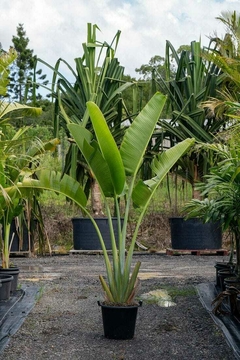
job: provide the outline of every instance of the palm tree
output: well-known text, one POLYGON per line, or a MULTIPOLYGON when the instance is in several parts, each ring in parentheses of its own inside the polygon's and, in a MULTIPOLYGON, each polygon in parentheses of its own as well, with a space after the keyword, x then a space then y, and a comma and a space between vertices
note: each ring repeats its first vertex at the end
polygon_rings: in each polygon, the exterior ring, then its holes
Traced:
POLYGON ((203 200, 194 199, 186 205, 185 209, 187 213, 187 218, 196 217, 200 218, 205 222, 213 222, 220 221, 223 227, 223 230, 229 230, 234 236, 236 251, 237 264, 236 265, 236 273, 239 278, 240 276, 240 151, 239 144, 229 142, 231 143, 227 145, 217 145, 211 146, 211 150, 212 150, 223 159, 217 166, 211 168, 209 174, 205 176, 205 183, 199 184, 198 188, 201 192, 204 198, 203 200))

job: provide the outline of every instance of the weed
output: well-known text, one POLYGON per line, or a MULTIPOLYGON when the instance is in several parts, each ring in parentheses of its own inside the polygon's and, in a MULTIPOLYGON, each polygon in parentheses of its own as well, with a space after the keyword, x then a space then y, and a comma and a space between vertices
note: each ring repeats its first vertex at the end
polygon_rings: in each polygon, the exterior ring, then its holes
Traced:
POLYGON ((44 291, 44 289, 42 285, 39 289, 39 290, 35 297, 35 301, 38 302, 39 302, 43 295, 44 291))

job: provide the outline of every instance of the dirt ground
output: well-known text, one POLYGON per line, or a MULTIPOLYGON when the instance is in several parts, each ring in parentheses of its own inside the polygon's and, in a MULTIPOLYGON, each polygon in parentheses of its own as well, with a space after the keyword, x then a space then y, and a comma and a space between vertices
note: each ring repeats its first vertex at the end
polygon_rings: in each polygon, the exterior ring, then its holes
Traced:
POLYGON ((138 313, 135 335, 132 340, 109 340, 104 338, 101 315, 101 310, 96 301, 102 299, 102 293, 98 278, 99 274, 105 274, 102 255, 76 255, 30 258, 14 258, 14 263, 20 267, 20 283, 23 289, 36 283, 40 286, 36 304, 17 333, 12 337, 4 352, 0 355, 0 359, 9 360, 40 360, 44 359, 81 360, 140 360, 156 359, 167 360, 173 359, 182 360, 234 360, 234 353, 227 343, 220 328, 216 326, 210 315, 202 305, 195 290, 195 284, 215 282, 215 262, 226 258, 218 256, 195 256, 191 255, 175 256, 150 254, 146 255, 134 255, 134 262, 138 260, 142 261, 140 274, 141 284, 139 295, 157 289, 165 289, 171 293, 176 306, 168 307, 161 307, 156 303, 144 302, 138 313))

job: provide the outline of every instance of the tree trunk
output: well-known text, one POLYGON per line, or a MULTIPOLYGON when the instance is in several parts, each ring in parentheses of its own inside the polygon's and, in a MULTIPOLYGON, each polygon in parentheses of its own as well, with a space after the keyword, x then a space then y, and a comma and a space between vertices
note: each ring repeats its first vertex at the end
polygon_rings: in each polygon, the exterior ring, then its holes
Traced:
POLYGON ((93 177, 91 185, 91 199, 92 211, 95 216, 98 216, 103 215, 102 206, 101 192, 98 184, 96 180, 93 177))
POLYGON ((192 186, 193 184, 193 198, 196 199, 201 200, 201 194, 199 190, 196 190, 195 186, 196 184, 199 180, 200 179, 198 165, 196 164, 194 164, 194 178, 192 186))

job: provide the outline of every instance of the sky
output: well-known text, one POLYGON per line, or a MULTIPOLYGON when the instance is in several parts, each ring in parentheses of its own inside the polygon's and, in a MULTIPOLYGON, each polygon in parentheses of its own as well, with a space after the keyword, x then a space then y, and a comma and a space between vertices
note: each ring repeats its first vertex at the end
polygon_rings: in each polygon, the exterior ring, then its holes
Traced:
POLYGON ((208 45, 208 38, 216 33, 220 38, 225 34, 225 28, 217 18, 224 11, 240 10, 240 0, 127 0, 123 1, 117 0, 1 0, 0 25, 0 42, 6 51, 12 44, 12 36, 16 34, 16 29, 19 23, 24 24, 24 28, 29 39, 29 48, 34 50, 35 55, 54 66, 58 58, 62 58, 74 67, 74 58, 83 56, 82 43, 86 41, 87 23, 97 24, 100 29, 97 35, 99 41, 106 41, 110 43, 117 31, 122 31, 116 55, 121 63, 125 68, 125 74, 138 77, 134 70, 143 64, 147 64, 154 55, 164 56, 166 40, 170 41, 177 50, 180 45, 188 44, 192 41, 201 39, 203 45, 208 45))

